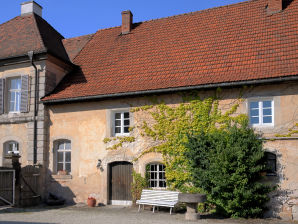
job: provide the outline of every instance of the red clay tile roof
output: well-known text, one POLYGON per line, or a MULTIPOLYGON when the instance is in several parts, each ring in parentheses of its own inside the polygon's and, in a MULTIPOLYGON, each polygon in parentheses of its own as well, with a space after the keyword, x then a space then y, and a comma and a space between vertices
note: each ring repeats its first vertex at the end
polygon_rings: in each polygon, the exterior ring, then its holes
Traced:
POLYGON ((42 18, 35 14, 29 14, 31 15, 19 16, 12 19, 7 22, 0 25, 0 59, 22 56, 27 55, 27 52, 32 50, 36 53, 41 53, 45 52, 50 53, 59 58, 66 61, 70 61, 62 43, 63 36, 60 34, 50 25, 42 18))
POLYGON ((93 34, 89 34, 91 35, 86 35, 73 38, 65 39, 63 40, 63 44, 67 52, 70 59, 73 60, 82 49, 88 41, 92 38, 93 34))
POLYGON ((131 34, 120 36, 121 28, 117 27, 98 31, 86 45, 75 59, 74 63, 80 66, 80 70, 75 71, 67 75, 52 93, 42 100, 53 100, 88 96, 103 95, 180 87, 195 86, 199 85, 262 79, 298 75, 298 0, 294 0, 281 12, 271 15, 266 14, 267 0, 253 0, 246 2, 160 19, 135 24, 131 34))

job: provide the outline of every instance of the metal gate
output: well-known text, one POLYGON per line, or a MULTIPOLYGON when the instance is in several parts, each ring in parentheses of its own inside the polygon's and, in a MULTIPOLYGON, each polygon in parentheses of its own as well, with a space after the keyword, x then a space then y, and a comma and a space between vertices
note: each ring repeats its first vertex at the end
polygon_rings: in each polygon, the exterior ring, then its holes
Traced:
POLYGON ((0 170, 0 206, 13 206, 15 203, 15 170, 7 168, 3 168, 1 169, 0 170))

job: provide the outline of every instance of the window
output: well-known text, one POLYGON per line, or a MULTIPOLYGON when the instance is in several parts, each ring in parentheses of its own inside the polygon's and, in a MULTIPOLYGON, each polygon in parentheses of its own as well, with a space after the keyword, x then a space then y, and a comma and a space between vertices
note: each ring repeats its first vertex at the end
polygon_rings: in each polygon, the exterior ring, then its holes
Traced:
POLYGON ((147 178, 149 181, 149 187, 152 188, 166 188, 165 170, 165 166, 162 164, 155 163, 151 164, 148 164, 146 168, 147 174, 147 178))
POLYGON ((265 100, 263 101, 250 101, 249 104, 249 112, 250 124, 254 126, 259 126, 265 125, 263 126, 269 125, 273 125, 274 121, 274 118, 273 114, 274 110, 274 102, 271 100, 265 100))
POLYGON ((68 140, 59 140, 57 143, 57 153, 56 158, 57 172, 61 171, 65 171, 68 173, 72 172, 71 171, 71 142, 68 140))
POLYGON ((276 175, 276 170, 277 172, 276 165, 276 155, 273 153, 269 152, 265 152, 266 163, 267 167, 267 175, 276 175))
POLYGON ((114 114, 114 132, 115 136, 128 135, 129 133, 130 120, 130 116, 129 112, 117 112, 115 113, 114 114))
POLYGON ((17 154, 18 156, 19 152, 19 146, 18 142, 14 141, 9 141, 5 143, 4 144, 4 156, 12 154, 17 154))
POLYGON ((16 78, 10 79, 8 81, 8 104, 9 112, 20 112, 21 91, 21 78, 19 77, 20 78, 16 78))
POLYGON ((27 75, 23 75, 21 76, 4 79, 0 79, 0 114, 7 113, 11 113, 28 112, 29 92, 29 76, 27 75))

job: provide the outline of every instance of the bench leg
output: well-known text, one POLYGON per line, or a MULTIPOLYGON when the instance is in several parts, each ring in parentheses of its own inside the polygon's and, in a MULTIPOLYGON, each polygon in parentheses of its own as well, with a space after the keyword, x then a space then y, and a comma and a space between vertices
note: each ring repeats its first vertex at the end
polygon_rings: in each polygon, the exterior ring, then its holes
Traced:
POLYGON ((139 204, 138 212, 140 212, 140 206, 142 205, 139 204))
POLYGON ((172 208, 170 208, 170 216, 172 213, 172 208))

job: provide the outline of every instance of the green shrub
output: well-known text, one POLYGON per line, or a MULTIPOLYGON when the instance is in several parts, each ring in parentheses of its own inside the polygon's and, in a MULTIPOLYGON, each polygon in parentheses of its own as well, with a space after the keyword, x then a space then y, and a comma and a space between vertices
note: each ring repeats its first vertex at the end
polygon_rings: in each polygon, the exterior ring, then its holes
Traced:
POLYGON ((137 173, 133 170, 132 174, 133 178, 133 183, 132 181, 131 188, 132 198, 133 204, 136 204, 136 201, 140 199, 141 195, 143 189, 147 187, 147 182, 146 178, 142 177, 141 174, 137 173))
POLYGON ((189 140, 186 146, 189 149, 185 153, 190 162, 192 178, 194 186, 202 189, 208 194, 208 199, 216 205, 217 211, 226 216, 237 217, 261 217, 265 209, 265 203, 269 200, 268 193, 273 189, 266 185, 259 182, 261 178, 260 172, 265 169, 264 151, 262 147, 262 140, 256 135, 252 129, 248 127, 248 122, 246 121, 240 125, 236 125, 220 130, 218 129, 211 132, 198 132, 193 136, 189 136, 189 140))

